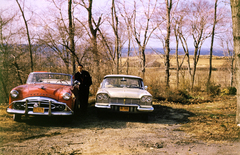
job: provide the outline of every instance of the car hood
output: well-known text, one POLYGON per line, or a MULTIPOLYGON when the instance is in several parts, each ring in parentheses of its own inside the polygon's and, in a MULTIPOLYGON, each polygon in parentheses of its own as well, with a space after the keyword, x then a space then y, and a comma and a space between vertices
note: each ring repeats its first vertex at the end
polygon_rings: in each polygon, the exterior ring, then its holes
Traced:
POLYGON ((134 88, 104 88, 103 90, 103 88, 98 90, 98 93, 106 93, 110 96, 108 97, 115 98, 140 98, 145 95, 152 96, 147 90, 138 89, 134 88))
POLYGON ((23 98, 36 96, 40 96, 52 98, 58 100, 59 100, 60 95, 61 95, 65 92, 69 92, 71 86, 60 85, 52 84, 25 84, 27 85, 23 85, 13 88, 18 91, 19 91, 20 97, 23 98))

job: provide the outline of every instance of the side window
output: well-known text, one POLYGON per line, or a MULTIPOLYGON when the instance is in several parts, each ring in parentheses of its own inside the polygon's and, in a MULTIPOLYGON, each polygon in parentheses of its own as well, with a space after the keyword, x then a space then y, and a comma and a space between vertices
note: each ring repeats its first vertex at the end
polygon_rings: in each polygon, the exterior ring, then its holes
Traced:
POLYGON ((139 84, 140 88, 144 89, 144 84, 142 80, 139 80, 139 84))

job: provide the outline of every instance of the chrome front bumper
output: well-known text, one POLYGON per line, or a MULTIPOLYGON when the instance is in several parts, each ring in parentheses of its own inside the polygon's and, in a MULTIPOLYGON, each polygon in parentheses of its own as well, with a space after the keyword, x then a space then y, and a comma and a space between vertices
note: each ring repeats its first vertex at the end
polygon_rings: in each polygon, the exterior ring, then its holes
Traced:
POLYGON ((108 110, 112 109, 112 106, 122 107, 126 106, 127 107, 136 107, 138 113, 139 112, 150 112, 154 111, 154 108, 152 106, 150 107, 151 106, 147 107, 142 107, 138 105, 132 104, 115 104, 109 103, 111 104, 106 104, 96 103, 95 106, 96 108, 105 109, 110 109, 108 110))
POLYGON ((30 97, 22 100, 13 101, 6 109, 7 113, 12 114, 30 115, 49 115, 47 116, 56 115, 73 115, 74 112, 66 105, 66 103, 56 101, 56 100, 50 98, 44 97, 30 97), (46 109, 47 109, 46 111, 44 110, 44 112, 43 113, 33 112, 33 107, 28 106, 34 103, 32 102, 36 103, 40 103, 40 105, 43 101, 46 105, 46 100, 48 103, 48 107, 44 109, 46 109), (66 108, 62 111, 52 111, 52 105, 55 104, 64 105, 66 108), (10 106, 14 104, 15 103, 24 103, 24 111, 22 108, 21 110, 17 109, 13 109, 9 108, 10 106))
POLYGON ((7 108, 7 113, 12 114, 18 114, 27 115, 25 114, 30 115, 47 115, 45 116, 49 115, 47 116, 56 115, 73 115, 73 112, 69 111, 63 112, 53 112, 49 113, 49 112, 40 113, 36 113, 32 111, 28 111, 26 114, 26 111, 22 110, 18 110, 7 108))

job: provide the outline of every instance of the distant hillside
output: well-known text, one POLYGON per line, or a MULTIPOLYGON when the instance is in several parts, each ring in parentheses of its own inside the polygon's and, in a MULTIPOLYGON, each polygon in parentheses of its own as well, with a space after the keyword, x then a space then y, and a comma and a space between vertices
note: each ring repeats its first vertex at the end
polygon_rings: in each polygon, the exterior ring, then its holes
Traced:
MULTIPOLYGON (((145 54, 164 54, 164 50, 161 48, 156 48, 152 49, 148 48, 145 50, 145 54)), ((219 50, 213 50, 213 55, 216 56, 224 56, 224 55, 223 51, 218 49, 219 50)), ((209 55, 210 51, 209 49, 201 49, 201 53, 199 54, 204 55, 209 55)), ((122 57, 127 57, 127 53, 128 49, 127 48, 123 48, 122 53, 122 57)), ((134 52, 134 49, 131 49, 130 57, 131 56, 136 56, 136 52, 134 52)), ((191 55, 195 54, 194 53, 194 49, 189 49, 190 56, 191 55)), ((183 55, 184 53, 183 49, 179 49, 179 55, 183 55)), ((170 54, 175 54, 175 49, 171 49, 170 54)))

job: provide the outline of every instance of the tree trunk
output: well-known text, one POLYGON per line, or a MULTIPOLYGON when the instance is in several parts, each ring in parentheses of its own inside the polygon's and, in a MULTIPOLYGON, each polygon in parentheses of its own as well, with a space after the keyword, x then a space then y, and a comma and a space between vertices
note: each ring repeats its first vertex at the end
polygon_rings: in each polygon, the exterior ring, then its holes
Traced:
POLYGON ((142 77, 144 81, 145 79, 145 71, 146 59, 145 52, 145 48, 140 49, 143 51, 141 51, 142 57, 142 77))
POLYGON ((91 49, 93 50, 91 50, 93 54, 94 62, 94 66, 95 66, 93 71, 96 79, 96 83, 100 83, 101 79, 100 78, 100 68, 99 63, 100 59, 98 51, 97 38, 97 32, 99 29, 100 24, 101 20, 101 16, 99 19, 97 23, 95 23, 95 22, 92 15, 92 6, 93 0, 88 0, 89 3, 87 8, 86 6, 86 8, 88 12, 88 25, 90 30, 91 36, 91 49), (95 25, 95 29, 94 27, 95 25))
MULTIPOLYGON (((2 75, 2 70, 0 70, 0 80, 2 84, 2 88, 4 92, 1 93, 4 94, 5 96, 2 97, 5 98, 2 102, 6 102, 7 103, 8 102, 8 91, 7 91, 7 86, 3 78, 3 75, 2 75)), ((1 68, 0 68, 1 69, 1 68)))
POLYGON ((17 3, 22 14, 22 16, 24 20, 26 28, 28 41, 29 45, 30 60, 31 68, 31 72, 33 72, 33 63, 32 52, 32 48, 30 36, 27 22, 25 16, 25 15, 21 7, 19 2, 17 1, 19 0, 16 0, 17 3))
POLYGON ((111 7, 112 11, 112 26, 115 36, 115 45, 116 61, 116 73, 119 74, 119 65, 120 57, 119 44, 119 40, 118 27, 119 21, 118 23, 118 18, 116 13, 115 2, 116 1, 112 0, 112 9, 111 7))
POLYGON ((211 44, 210 51, 209 66, 209 74, 207 84, 207 91, 209 90, 208 88, 210 84, 212 69, 212 59, 213 47, 215 32, 215 26, 217 22, 216 20, 217 18, 217 6, 218 0, 215 0, 215 5, 214 16, 214 20, 212 32, 211 44))
POLYGON ((232 58, 231 61, 231 67, 230 80, 230 87, 233 87, 233 83, 234 71, 234 58, 232 58))
POLYGON ((129 72, 129 61, 131 46, 131 42, 130 33, 130 29, 129 31, 130 27, 128 26, 127 25, 128 31, 128 38, 129 36, 128 41, 128 47, 127 58, 126 62, 127 60, 127 66, 126 73, 128 76, 129 72))
POLYGON ((179 63, 178 47, 179 44, 177 35, 175 32, 176 42, 176 52, 175 50, 176 59, 177 69, 176 67, 177 72, 176 74, 176 78, 177 90, 179 87, 179 72, 180 68, 179 63))
POLYGON ((166 9, 167 13, 166 11, 167 25, 167 35, 165 39, 165 79, 166 87, 170 87, 169 83, 170 81, 169 79, 170 75, 169 71, 170 63, 169 55, 170 51, 170 47, 169 47, 171 27, 170 22, 171 22, 170 19, 170 15, 172 4, 172 0, 170 0, 170 2, 167 0, 165 0, 166 5, 166 9))
POLYGON ((240 0, 231 0, 232 19, 233 30, 234 44, 235 57, 236 63, 236 69, 237 91, 237 106, 236 119, 236 123, 239 124, 240 124, 240 0))
POLYGON ((193 64, 193 70, 191 80, 191 90, 193 91, 194 84, 195 80, 195 76, 197 67, 198 58, 197 57, 199 56, 198 51, 198 47, 199 46, 195 47, 194 53, 193 64))
POLYGON ((68 0, 68 11, 69 27, 69 33, 70 47, 72 62, 72 68, 73 66, 72 70, 73 68, 72 73, 74 74, 76 70, 75 63, 75 57, 74 53, 75 53, 74 36, 74 30, 72 18, 72 0, 68 0))
POLYGON ((20 71, 20 69, 15 59, 13 63, 13 64, 16 69, 17 76, 19 81, 22 86, 23 82, 21 78, 20 71))
POLYGON ((183 49, 187 58, 186 62, 187 60, 187 63, 188 71, 191 78, 192 73, 191 75, 190 59, 188 45, 186 40, 182 34, 179 35, 179 36, 181 43, 183 49))

